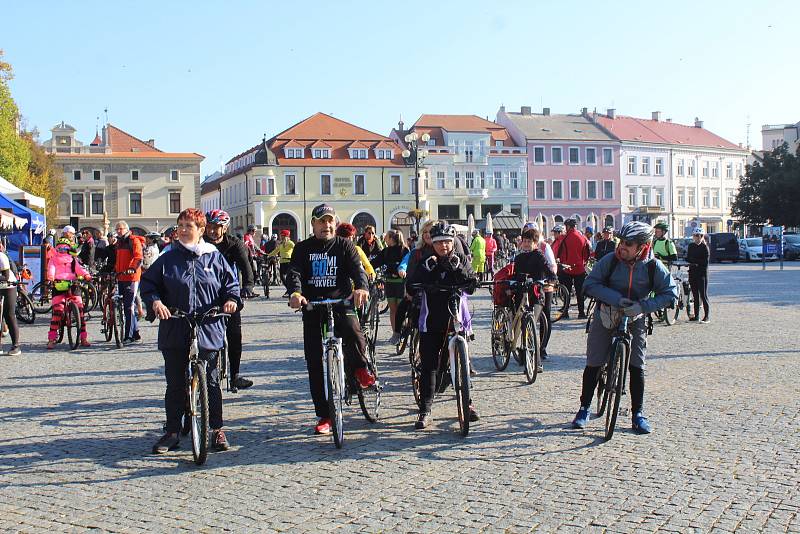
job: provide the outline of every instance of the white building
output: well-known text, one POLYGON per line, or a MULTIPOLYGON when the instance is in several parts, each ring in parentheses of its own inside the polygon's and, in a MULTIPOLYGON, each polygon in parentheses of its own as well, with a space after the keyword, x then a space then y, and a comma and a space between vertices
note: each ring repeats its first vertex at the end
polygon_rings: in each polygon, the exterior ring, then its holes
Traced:
POLYGON ((763 125, 761 130, 762 136, 762 150, 767 151, 771 151, 785 143, 789 146, 790 153, 794 153, 797 149, 800 142, 800 122, 795 124, 763 125))

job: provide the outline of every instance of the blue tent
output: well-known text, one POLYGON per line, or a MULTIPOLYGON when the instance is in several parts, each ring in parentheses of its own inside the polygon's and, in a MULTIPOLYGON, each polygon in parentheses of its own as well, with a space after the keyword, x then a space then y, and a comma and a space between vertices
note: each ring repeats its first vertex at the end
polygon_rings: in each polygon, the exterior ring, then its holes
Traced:
POLYGON ((46 228, 44 215, 41 214, 15 201, 0 193, 0 209, 8 211, 19 217, 26 219, 27 223, 21 228, 15 228, 7 237, 8 248, 12 251, 18 250, 20 246, 27 245, 38 245, 42 243, 46 228))

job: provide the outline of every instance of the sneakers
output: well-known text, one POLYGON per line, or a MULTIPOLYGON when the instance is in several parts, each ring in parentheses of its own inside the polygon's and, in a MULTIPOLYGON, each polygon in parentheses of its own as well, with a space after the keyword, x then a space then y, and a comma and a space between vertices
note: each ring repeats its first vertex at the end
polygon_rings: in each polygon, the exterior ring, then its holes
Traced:
POLYGON ((578 411, 572 423, 572 427, 576 429, 583 429, 589 422, 589 407, 582 407, 578 411))
POLYGON ((361 367, 363 368, 356 369, 354 373, 359 385, 362 389, 367 389, 375 384, 375 378, 369 371, 366 367, 361 367))
POLYGON ((542 348, 540 351, 540 359, 543 361, 547 360, 548 358, 547 354, 546 349, 542 348))
POLYGON ((221 428, 217 430, 212 430, 212 445, 215 451, 226 451, 231 447, 226 437, 224 432, 221 428))
POLYGON ((14 346, 9 350, 7 354, 10 356, 17 356, 22 354, 21 350, 19 346, 14 346))
POLYGON ((247 389, 253 385, 253 381, 245 378, 237 374, 232 383, 232 386, 238 389, 247 389))
POLYGON ((691 317, 687 320, 695 322, 699 321, 699 318, 696 316, 692 317, 691 317))
POLYGON ((431 416, 430 412, 420 412, 417 420, 415 423, 415 429, 420 430, 424 429, 430 425, 431 421, 431 416))
POLYGON ((632 426, 633 430, 640 434, 648 434, 652 432, 652 428, 647 418, 640 412, 638 412, 633 415, 632 420, 632 426))
POLYGON ((56 344, 57 343, 53 340, 54 341, 48 341, 47 345, 47 349, 49 350, 53 350, 55 348, 56 344))
POLYGON ((136 331, 135 331, 131 339, 133 341, 139 341, 141 340, 141 336, 138 330, 136 331))
POLYGON ((710 322, 710 318, 707 316, 700 321, 700 323, 705 324, 709 324, 710 322))
POLYGON ((80 346, 83 347, 90 347, 91 345, 88 339, 81 339, 80 342, 80 346))
POLYGON ((399 333, 394 332, 388 341, 388 344, 393 345, 397 345, 400 341, 401 337, 399 333))
POLYGON ((314 430, 316 435, 323 435, 331 433, 331 424, 329 418, 320 418, 314 430))
POLYGON ((480 418, 477 412, 472 404, 470 404, 469 409, 469 421, 472 422, 477 422, 480 418))
POLYGON ((179 436, 175 433, 165 433, 155 444, 152 449, 153 454, 163 454, 178 447, 179 443, 179 436))

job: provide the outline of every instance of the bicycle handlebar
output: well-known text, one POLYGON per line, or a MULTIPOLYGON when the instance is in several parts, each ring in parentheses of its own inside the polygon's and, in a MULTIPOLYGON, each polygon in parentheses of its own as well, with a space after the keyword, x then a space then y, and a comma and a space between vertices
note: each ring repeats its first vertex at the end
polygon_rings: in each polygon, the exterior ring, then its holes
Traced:
POLYGON ((469 281, 460 283, 461 284, 446 285, 434 283, 414 283, 408 284, 408 287, 415 289, 431 290, 443 292, 453 292, 458 291, 472 287, 476 284, 480 284, 479 282, 472 280, 469 281))
POLYGON ((315 307, 318 307, 330 305, 334 305, 350 303, 353 302, 347 298, 340 298, 338 299, 325 299, 313 301, 308 301, 306 305, 306 309, 310 311, 315 307))
POLYGON ((219 317, 230 317, 230 314, 221 311, 220 307, 215 306, 203 313, 197 312, 188 313, 176 307, 168 307, 171 316, 169 319, 185 318, 196 324, 201 323, 207 319, 219 317))

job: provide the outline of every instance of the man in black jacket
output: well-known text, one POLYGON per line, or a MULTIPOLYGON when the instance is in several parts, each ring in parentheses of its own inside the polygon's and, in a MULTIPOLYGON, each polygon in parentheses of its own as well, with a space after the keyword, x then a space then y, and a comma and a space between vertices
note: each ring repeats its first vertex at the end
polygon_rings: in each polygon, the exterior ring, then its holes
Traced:
POLYGON ((303 309, 304 348, 311 392, 316 414, 319 419, 315 428, 316 434, 327 434, 331 432, 328 404, 325 396, 322 357, 322 345, 321 322, 323 310, 319 307, 309 310, 304 307, 310 300, 352 298, 353 305, 336 307, 334 313, 336 331, 343 343, 343 351, 347 364, 363 389, 375 385, 375 378, 367 367, 366 352, 366 342, 353 308, 359 308, 365 303, 369 295, 367 278, 353 241, 335 235, 336 219, 335 209, 327 204, 320 204, 313 209, 311 221, 313 236, 300 242, 295 246, 286 275, 285 284, 290 297, 289 305, 294 309, 303 309))
MULTIPOLYGON (((224 210, 216 209, 206 215, 207 222, 204 239, 215 246, 231 266, 235 268, 241 275, 242 296, 253 296, 254 277, 247 250, 242 241, 227 233, 230 221, 229 215, 224 210)), ((241 361, 242 347, 241 311, 236 311, 229 319, 227 323, 228 357, 230 364, 231 392, 235 393, 240 389, 245 389, 252 386, 253 382, 239 374, 241 361)))

